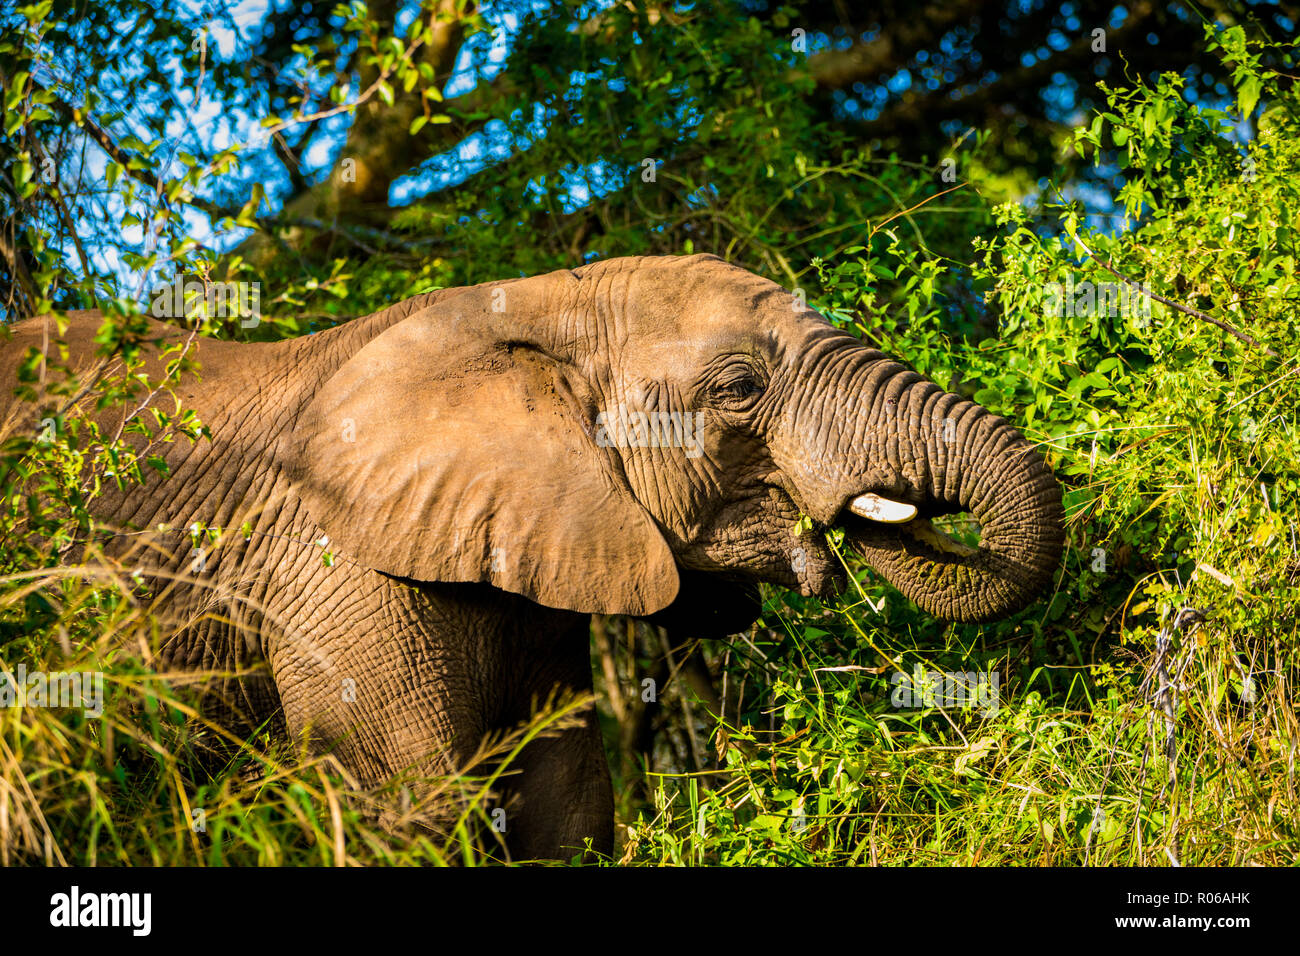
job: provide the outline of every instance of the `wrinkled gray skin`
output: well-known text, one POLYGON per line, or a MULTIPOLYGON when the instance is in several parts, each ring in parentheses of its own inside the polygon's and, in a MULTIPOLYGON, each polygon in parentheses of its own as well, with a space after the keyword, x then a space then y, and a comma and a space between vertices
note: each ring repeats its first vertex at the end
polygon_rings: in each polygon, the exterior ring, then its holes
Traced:
MULTIPOLYGON (((248 724, 281 712, 288 731, 333 754, 365 784, 374 785, 407 768, 436 773, 454 770, 472 755, 484 734, 523 722, 554 689, 590 690, 589 614, 641 615, 702 637, 740 631, 757 615, 753 586, 762 580, 828 597, 843 585, 822 531, 840 525, 868 562, 925 611, 954 620, 995 619, 1025 606, 1053 578, 1062 546, 1061 491, 1043 461, 1010 425, 839 332, 777 285, 710 256, 612 260, 544 276, 429 293, 330 331, 282 343, 243 344, 200 339, 201 381, 187 380, 178 393, 210 428, 213 440, 167 446, 170 477, 100 501, 103 518, 124 528, 253 525, 251 539, 231 535, 194 576, 188 535, 156 535, 174 553, 152 580, 181 575, 161 606, 181 627, 160 648, 164 664, 189 668, 264 669, 224 686, 223 714, 248 724), (643 447, 617 431, 618 408, 693 415, 675 447, 643 447), (963 548, 929 526, 928 517, 965 511, 982 524, 979 549, 963 548), (907 524, 883 524, 858 518, 846 506, 865 492, 917 513, 907 524), (316 542, 325 535, 336 560, 328 567, 316 542), (795 537, 801 513, 814 527, 795 537)), ((613 838, 611 787, 594 713, 582 727, 528 747, 508 788, 507 843, 514 858, 565 857, 585 842, 608 854, 613 838)), ((42 345, 48 319, 20 323, 2 353, 7 380, 27 345, 42 345)), ((75 314, 69 338, 74 358, 88 368, 99 316, 75 314)), ((9 399, 6 418, 27 413, 9 399)))

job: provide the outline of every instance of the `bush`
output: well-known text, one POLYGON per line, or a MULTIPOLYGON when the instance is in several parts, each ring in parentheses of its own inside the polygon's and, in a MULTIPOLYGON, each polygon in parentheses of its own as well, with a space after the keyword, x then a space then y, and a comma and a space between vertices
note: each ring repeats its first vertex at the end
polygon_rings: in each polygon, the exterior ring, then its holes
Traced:
POLYGON ((940 382, 1011 418, 1041 448, 1065 483, 1070 547, 1054 593, 1013 619, 989 625, 946 625, 929 619, 849 558, 862 589, 831 609, 790 594, 771 593, 753 643, 734 645, 724 667, 731 687, 771 685, 771 696, 726 702, 722 785, 706 791, 695 777, 659 776, 653 804, 632 827, 628 859, 656 863, 1295 865, 1299 860, 1296 778, 1298 649, 1300 440, 1295 211, 1300 205, 1300 99, 1290 84, 1258 68, 1259 55, 1236 29, 1208 39, 1234 65, 1237 102, 1248 117, 1261 95, 1269 105, 1249 146, 1241 147, 1231 115, 1185 101, 1178 76, 1106 93, 1109 109, 1076 133, 1073 146, 1121 175, 1119 228, 1105 229, 1056 194, 1034 212, 1014 203, 992 209, 1000 229, 977 243, 973 266, 927 258, 904 236, 878 227, 855 255, 820 264, 820 310, 940 382), (891 674, 936 671, 1000 675, 998 709, 896 709, 891 674), (996 334, 981 338, 968 290, 981 290, 999 324, 996 334), (1100 306, 1098 289, 1124 293, 1133 284, 1144 293, 1100 306))

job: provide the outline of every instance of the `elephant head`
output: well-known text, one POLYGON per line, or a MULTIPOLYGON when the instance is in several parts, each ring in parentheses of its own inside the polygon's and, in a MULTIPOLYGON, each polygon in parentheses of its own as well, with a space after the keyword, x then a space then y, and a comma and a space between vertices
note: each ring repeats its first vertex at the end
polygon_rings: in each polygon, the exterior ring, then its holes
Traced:
MULTIPOLYGON (((835 328, 778 285, 710 256, 610 260, 567 271, 456 290, 380 329, 335 372, 297 418, 287 451, 300 498, 340 553, 385 573, 418 581, 483 581, 557 609, 643 616, 751 599, 753 582, 768 581, 826 597, 843 584, 842 568, 821 532, 839 525, 860 554, 907 597, 938 617, 967 621, 990 619, 1023 608, 1049 582, 1059 562, 1064 530, 1060 489, 1043 460, 1006 421, 941 388, 835 328), (970 512, 982 527, 978 548, 960 545, 933 527, 930 518, 970 512)), ((719 630, 734 629, 745 616, 716 611, 719 630)))

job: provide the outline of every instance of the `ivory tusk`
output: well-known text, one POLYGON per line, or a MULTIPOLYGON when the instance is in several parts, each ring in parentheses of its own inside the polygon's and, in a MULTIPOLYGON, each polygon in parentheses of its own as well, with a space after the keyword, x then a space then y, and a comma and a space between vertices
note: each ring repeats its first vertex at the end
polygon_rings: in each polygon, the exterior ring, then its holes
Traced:
POLYGON ((884 498, 873 493, 867 493, 854 498, 849 504, 849 509, 855 514, 866 519, 884 523, 900 524, 911 520, 917 515, 917 509, 914 505, 884 498))

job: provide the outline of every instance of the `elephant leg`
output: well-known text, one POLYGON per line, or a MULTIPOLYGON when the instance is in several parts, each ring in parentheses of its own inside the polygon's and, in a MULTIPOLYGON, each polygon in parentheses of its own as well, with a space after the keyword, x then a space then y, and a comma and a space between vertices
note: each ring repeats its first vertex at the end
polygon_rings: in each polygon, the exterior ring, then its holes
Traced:
POLYGON ((359 639, 353 634, 323 634, 319 638, 285 635, 278 640, 272 656, 272 667, 289 734, 317 754, 331 753, 366 789, 382 789, 398 779, 401 784, 378 794, 385 809, 378 820, 384 828, 397 833, 408 824, 423 825, 442 835, 461 812, 458 787, 442 788, 441 781, 462 772, 481 775, 484 768, 471 765, 487 727, 482 714, 467 691, 470 675, 459 654, 442 649, 420 630, 400 628, 390 632, 374 630, 359 639))
MULTIPOLYGON (((407 821, 440 831, 463 810, 461 787, 439 788, 440 778, 466 773, 480 779, 491 769, 480 748, 488 734, 517 729, 556 689, 588 694, 593 686, 588 646, 589 618, 569 612, 552 611, 486 586, 424 585, 414 588, 385 581, 361 599, 340 590, 319 604, 298 609, 302 624, 281 631, 267 652, 290 734, 307 741, 314 753, 331 752, 365 787, 377 787, 404 773, 410 778, 406 793, 390 794, 381 823, 392 829, 407 821), (410 799, 411 814, 401 808, 410 799)), ((517 858, 564 858, 582 848, 586 837, 603 853, 612 851, 612 792, 594 708, 580 725, 529 743, 507 769, 517 771, 500 781, 489 810, 506 810, 506 848, 517 858)))
POLYGON ((578 854, 609 856, 613 851, 614 836, 612 784, 594 706, 589 707, 581 725, 564 731, 556 737, 531 742, 510 766, 517 771, 503 788, 507 813, 506 845, 512 860, 547 859, 569 859, 578 854), (591 854, 585 853, 589 839, 591 854))
MULTIPOLYGON (((542 859, 569 859, 584 852, 590 840, 590 851, 607 857, 613 852, 614 836, 613 789, 594 701, 578 717, 582 723, 530 742, 509 765, 501 789, 507 815, 506 846, 513 860, 542 859)), ((576 695, 590 695, 593 686, 589 644, 590 619, 584 616, 577 624, 541 643, 536 634, 524 635, 505 648, 521 662, 521 682, 514 699, 538 707, 558 691, 576 695)), ((535 711, 515 707, 503 714, 515 726, 530 719, 535 711)))

